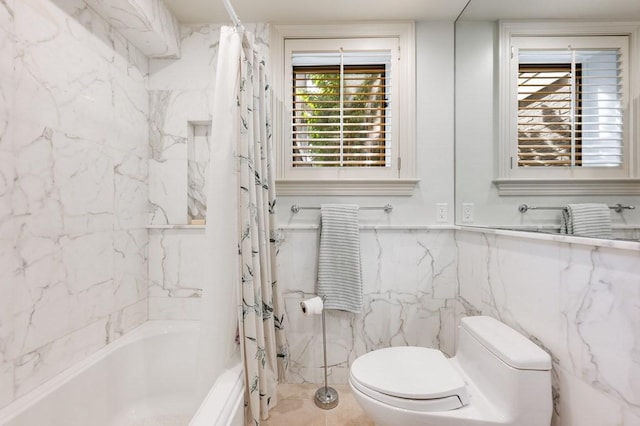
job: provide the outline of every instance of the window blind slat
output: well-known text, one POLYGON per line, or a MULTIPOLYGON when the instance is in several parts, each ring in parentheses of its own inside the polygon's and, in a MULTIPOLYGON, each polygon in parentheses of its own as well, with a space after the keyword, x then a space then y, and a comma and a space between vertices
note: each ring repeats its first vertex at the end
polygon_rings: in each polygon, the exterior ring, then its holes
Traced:
POLYGON ((622 151, 623 115, 620 53, 616 50, 577 50, 539 50, 519 52, 518 101, 517 127, 518 133, 518 165, 524 167, 539 167, 599 165, 616 166, 621 164, 622 151))
MULTIPOLYGON (((303 65, 293 66, 292 114, 292 146, 291 155, 293 167, 385 167, 389 158, 389 147, 387 142, 391 132, 388 122, 389 118, 389 79, 386 73, 386 64, 379 65, 367 64, 361 66, 353 65, 335 65, 319 66, 303 65)), ((307 57, 306 61, 313 60, 307 57)))

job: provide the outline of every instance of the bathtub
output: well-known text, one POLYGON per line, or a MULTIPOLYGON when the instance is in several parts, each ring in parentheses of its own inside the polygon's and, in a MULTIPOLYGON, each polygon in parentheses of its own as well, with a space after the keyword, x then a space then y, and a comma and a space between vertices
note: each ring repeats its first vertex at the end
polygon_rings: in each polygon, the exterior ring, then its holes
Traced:
POLYGON ((141 426, 145 425, 188 426, 214 425, 225 426, 243 426, 243 398, 244 394, 242 369, 239 363, 223 372, 216 381, 204 401, 195 401, 199 321, 148 321, 129 333, 0 410, 0 425, 13 426, 141 426))

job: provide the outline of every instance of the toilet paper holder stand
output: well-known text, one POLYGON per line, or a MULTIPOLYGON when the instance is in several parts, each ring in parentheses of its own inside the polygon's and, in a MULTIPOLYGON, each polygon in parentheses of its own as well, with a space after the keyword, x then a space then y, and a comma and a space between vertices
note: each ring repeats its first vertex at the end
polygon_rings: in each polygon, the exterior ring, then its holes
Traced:
MULTIPOLYGON (((314 401, 317 407, 327 410, 335 408, 339 402, 339 396, 337 391, 333 388, 328 386, 327 379, 327 360, 326 339, 325 316, 325 310, 323 306, 321 315, 322 327, 323 354, 324 356, 324 385, 317 390, 314 397, 314 401)), ((321 297, 324 305, 326 298, 325 294, 321 297)))

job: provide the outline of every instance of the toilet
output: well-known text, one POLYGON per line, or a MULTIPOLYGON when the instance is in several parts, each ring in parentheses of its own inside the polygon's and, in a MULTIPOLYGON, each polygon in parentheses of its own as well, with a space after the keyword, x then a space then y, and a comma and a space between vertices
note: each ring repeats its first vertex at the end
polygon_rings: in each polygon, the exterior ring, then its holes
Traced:
POLYGON ((379 426, 469 426, 474 425, 549 426, 552 412, 551 377, 551 359, 548 354, 528 339, 499 321, 487 316, 464 317, 459 328, 457 354, 450 359, 438 350, 419 347, 393 347, 376 350, 361 356, 354 361, 350 369, 349 382, 353 395, 368 416, 379 426))

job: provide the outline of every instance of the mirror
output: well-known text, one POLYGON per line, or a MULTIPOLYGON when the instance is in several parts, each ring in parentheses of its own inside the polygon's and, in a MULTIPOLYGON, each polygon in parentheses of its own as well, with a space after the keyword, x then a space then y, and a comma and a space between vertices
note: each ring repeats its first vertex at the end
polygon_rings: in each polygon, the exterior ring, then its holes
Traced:
MULTIPOLYGON (((612 0, 605 2, 586 2, 579 0, 560 2, 553 0, 530 0, 526 2, 515 2, 508 0, 471 0, 455 22, 455 153, 456 175, 456 225, 549 232, 558 232, 563 207, 570 203, 603 203, 609 205, 635 206, 634 210, 629 209, 611 210, 614 238, 640 240, 640 137, 637 129, 640 125, 639 68, 629 78, 634 82, 629 103, 636 107, 628 110, 625 118, 631 125, 630 152, 624 152, 634 156, 631 162, 633 181, 625 181, 625 194, 603 189, 594 181, 587 187, 565 189, 530 185, 526 195, 500 189, 495 183, 501 168, 499 161, 500 108, 499 95, 499 20, 547 20, 620 21, 640 23, 640 2, 624 0, 612 0), (548 209, 531 207, 553 207, 548 209)), ((635 47, 636 62, 640 63, 640 49, 635 47)))

